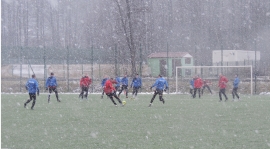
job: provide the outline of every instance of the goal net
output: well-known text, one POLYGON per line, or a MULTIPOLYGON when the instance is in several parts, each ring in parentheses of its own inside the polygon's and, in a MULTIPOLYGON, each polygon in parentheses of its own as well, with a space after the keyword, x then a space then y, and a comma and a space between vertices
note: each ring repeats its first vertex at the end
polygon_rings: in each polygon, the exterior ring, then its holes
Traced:
MULTIPOLYGON (((194 78, 196 76, 198 76, 204 81, 208 83, 211 90, 214 94, 219 91, 218 84, 219 78, 219 74, 222 73, 229 81, 226 88, 226 92, 229 93, 232 91, 233 87, 233 82, 236 74, 237 74, 240 80, 238 91, 241 94, 250 94, 252 95, 253 90, 252 83, 253 85, 252 78, 253 78, 252 73, 252 65, 248 65, 250 66, 177 66, 175 70, 176 83, 176 93, 189 93, 190 87, 190 80, 194 78)), ((204 88, 204 93, 208 94, 209 92, 207 88, 204 88)))

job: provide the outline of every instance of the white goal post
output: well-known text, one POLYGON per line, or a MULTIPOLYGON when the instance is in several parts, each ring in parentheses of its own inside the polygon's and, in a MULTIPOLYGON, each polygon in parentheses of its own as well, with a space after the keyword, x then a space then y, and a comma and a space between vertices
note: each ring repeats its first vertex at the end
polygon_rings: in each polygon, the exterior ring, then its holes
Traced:
MULTIPOLYGON (((250 93, 252 96, 253 92, 253 74, 252 65, 247 65, 245 66, 177 66, 175 70, 176 73, 175 74, 176 80, 175 78, 176 82, 176 93, 178 93, 178 80, 179 74, 177 73, 179 73, 178 69, 188 70, 189 68, 190 72, 193 68, 195 71, 195 69, 199 70, 200 69, 206 69, 204 68, 213 69, 222 69, 221 72, 223 69, 230 68, 249 68, 250 70, 250 93)), ((183 75, 181 73, 180 77, 183 75)), ((194 76, 193 74, 192 78, 194 76)), ((184 72, 180 72, 182 73, 184 72)), ((196 73, 195 75, 197 75, 196 73)))

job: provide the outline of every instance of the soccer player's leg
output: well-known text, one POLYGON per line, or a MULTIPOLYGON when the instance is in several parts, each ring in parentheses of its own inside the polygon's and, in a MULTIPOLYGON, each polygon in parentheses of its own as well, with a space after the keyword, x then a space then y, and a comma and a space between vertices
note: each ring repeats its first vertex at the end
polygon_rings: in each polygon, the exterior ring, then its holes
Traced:
POLYGON ((202 89, 198 88, 199 99, 201 97, 201 93, 200 95, 201 90, 202 89))
POLYGON ((150 102, 149 106, 150 108, 155 98, 158 93, 156 89, 154 93, 154 94, 150 102))
POLYGON ((159 90, 159 94, 158 92, 160 101, 162 101, 164 105, 165 101, 163 97, 163 90, 159 90))
POLYGON ((132 99, 136 98, 135 97, 136 88, 134 87, 133 87, 131 100, 132 99))
POLYGON ((113 93, 107 93, 106 95, 110 98, 114 105, 117 106, 117 105, 113 98, 113 93))
POLYGON ((235 97, 235 88, 233 88, 232 93, 233 100, 235 97))
POLYGON ((126 98, 128 98, 128 86, 125 86, 125 90, 126 98))
POLYGON ((208 85, 206 86, 210 93, 212 94, 212 92, 209 86, 208 85))
POLYGON ((85 87, 85 93, 86 91, 85 96, 85 98, 88 99, 88 93, 89 87, 85 87))
POLYGON ((225 88, 223 89, 222 90, 222 94, 224 95, 225 99, 226 102, 228 99, 225 92, 225 88))
POLYGON ((120 97, 120 95, 124 89, 124 86, 122 84, 121 89, 118 94, 118 97, 120 97))
POLYGON ((222 101, 221 90, 223 89, 220 89, 219 92, 219 96, 220 100, 218 101, 222 101))
MULTIPOLYGON (((203 92, 205 88, 205 87, 204 85, 201 91, 201 95, 203 95, 203 92)), ((200 93, 199 94, 200 96, 200 93)))
POLYGON ((54 91, 58 102, 61 102, 59 99, 57 88, 55 88, 57 87, 53 88, 53 92, 54 91))
POLYGON ((238 94, 237 93, 238 87, 236 87, 235 92, 236 97, 239 99, 240 98, 238 94))
POLYGON ((36 94, 34 93, 31 95, 33 100, 31 109, 33 110, 34 106, 35 106, 36 98, 36 94))
POLYGON ((194 88, 193 98, 197 97, 196 96, 197 88, 194 88))
POLYGON ((81 94, 80 92, 79 98, 82 98, 83 100, 84 89, 85 88, 81 87, 81 94))
POLYGON ((50 97, 52 92, 52 88, 50 86, 49 88, 48 100, 48 104, 50 101, 50 97))
POLYGON ((26 108, 26 106, 32 99, 30 92, 29 94, 29 98, 31 98, 27 100, 24 104, 24 108, 26 108))
POLYGON ((122 103, 122 102, 120 98, 116 95, 116 91, 115 91, 112 96, 116 98, 121 105, 122 103))
POLYGON ((136 97, 139 90, 139 87, 136 87, 135 93, 135 97, 136 97))

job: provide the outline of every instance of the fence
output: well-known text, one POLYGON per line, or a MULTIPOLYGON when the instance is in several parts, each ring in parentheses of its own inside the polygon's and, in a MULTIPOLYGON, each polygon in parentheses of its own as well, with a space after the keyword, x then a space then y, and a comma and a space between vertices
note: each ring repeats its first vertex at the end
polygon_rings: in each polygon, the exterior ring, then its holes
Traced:
MULTIPOLYGON (((54 72, 57 78, 60 92, 79 92, 79 81, 82 75, 87 74, 93 79, 93 84, 91 87, 90 92, 100 92, 101 88, 100 83, 104 76, 104 75, 117 76, 115 75, 121 76, 124 74, 128 74, 131 82, 131 75, 129 61, 121 57, 117 49, 103 50, 91 48, 89 49, 72 49, 68 48, 64 49, 40 48, 24 48, 18 47, 12 48, 2 47, 1 70, 1 92, 25 92, 24 85, 28 78, 33 74, 32 69, 36 75, 42 92, 46 88, 44 87, 45 81, 51 72, 54 72)), ((260 62, 257 73, 257 93, 270 91, 269 82, 270 66, 262 62, 260 62)), ((141 58, 142 53, 141 52, 137 59, 137 70, 141 70, 140 74, 141 74, 143 82, 143 87, 140 91, 149 91, 149 88, 153 83, 156 78, 151 77, 151 71, 146 64, 146 58, 141 58), (140 62, 144 61, 144 63, 140 62)), ((175 77, 169 78, 170 92, 175 92, 175 77)), ((181 86, 182 92, 188 92, 188 81, 181 86)), ((251 61, 246 61, 246 65, 255 64, 251 61)))

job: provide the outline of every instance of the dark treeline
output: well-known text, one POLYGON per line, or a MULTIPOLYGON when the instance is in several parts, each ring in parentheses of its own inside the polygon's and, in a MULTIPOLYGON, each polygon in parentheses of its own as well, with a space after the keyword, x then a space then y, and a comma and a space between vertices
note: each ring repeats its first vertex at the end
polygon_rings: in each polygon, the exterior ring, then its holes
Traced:
MULTIPOLYGON (((2 45, 2 50, 9 50, 9 47, 23 47, 57 49, 61 49, 66 50, 68 46, 71 49, 89 49, 93 46, 95 50, 106 50, 110 56, 114 54, 113 49, 118 48, 119 62, 124 63, 128 61, 133 65, 138 62, 139 49, 142 48, 144 52, 144 60, 151 52, 163 51, 167 51, 167 42, 169 51, 185 51, 190 53, 195 57, 197 65, 204 64, 211 64, 212 54, 212 50, 226 50, 230 49, 243 50, 256 50, 261 51, 261 59, 269 64, 270 50, 270 0, 253 0, 249 1, 245 0, 78 0, 74 1, 66 0, 3 0, 1 7, 2 23, 1 27, 2 45)), ((56 53, 52 55, 62 56, 56 53)), ((54 53, 55 50, 47 53, 54 53)), ((33 53, 34 56, 41 56, 33 53)))

